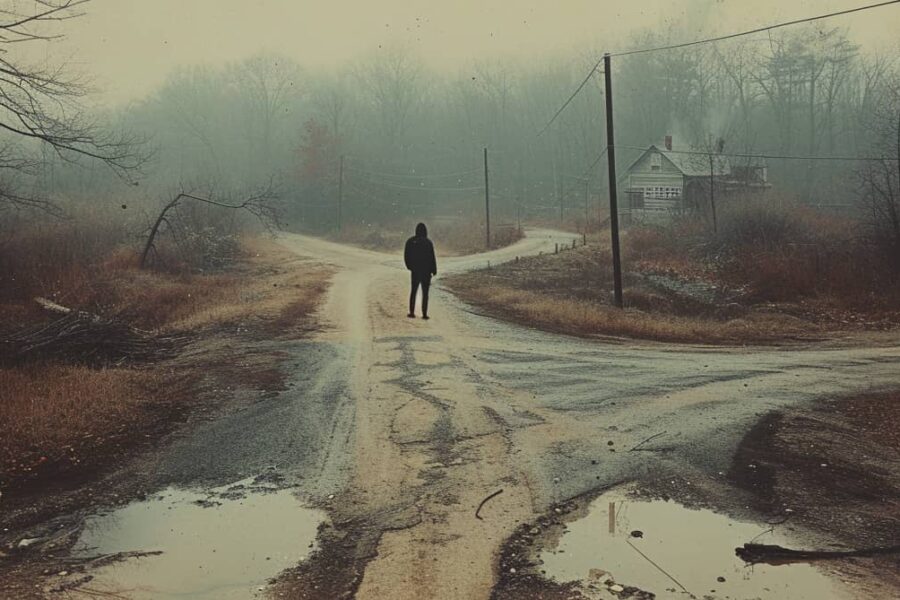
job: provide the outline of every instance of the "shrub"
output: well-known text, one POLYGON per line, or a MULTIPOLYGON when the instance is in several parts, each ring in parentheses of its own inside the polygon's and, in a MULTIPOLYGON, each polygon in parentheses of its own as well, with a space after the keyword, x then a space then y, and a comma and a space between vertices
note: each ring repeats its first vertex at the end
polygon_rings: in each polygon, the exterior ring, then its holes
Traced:
POLYGON ((814 236, 809 217, 802 209, 795 207, 787 207, 773 203, 749 202, 738 207, 730 207, 720 218, 718 230, 713 239, 714 245, 720 250, 735 252, 750 248, 767 249, 785 248, 789 243, 803 243, 811 241, 814 236))

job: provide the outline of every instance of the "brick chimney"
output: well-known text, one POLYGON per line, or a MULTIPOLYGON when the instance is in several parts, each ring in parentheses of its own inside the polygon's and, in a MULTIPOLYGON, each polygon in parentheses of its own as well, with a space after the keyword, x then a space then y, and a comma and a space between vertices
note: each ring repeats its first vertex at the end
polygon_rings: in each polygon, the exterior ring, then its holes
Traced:
POLYGON ((672 136, 670 135, 666 135, 664 141, 666 150, 672 151, 672 136))

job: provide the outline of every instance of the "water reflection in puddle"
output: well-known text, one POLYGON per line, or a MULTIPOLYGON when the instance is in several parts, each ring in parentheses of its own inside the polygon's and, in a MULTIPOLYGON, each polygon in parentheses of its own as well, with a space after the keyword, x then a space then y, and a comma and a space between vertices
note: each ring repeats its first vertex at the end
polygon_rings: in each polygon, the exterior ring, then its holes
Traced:
MULTIPOLYGON (((659 501, 640 501, 628 498, 627 492, 614 492, 602 496, 590 504, 586 516, 571 523, 555 548, 547 548, 540 555, 546 575, 560 582, 579 581, 593 584, 598 590, 607 591, 603 581, 609 576, 618 585, 636 587, 656 594, 656 598, 684 598, 689 596, 659 568, 667 572, 697 598, 823 600, 846 597, 835 582, 808 564, 776 566, 760 565, 749 566, 735 556, 734 549, 758 536, 769 527, 735 521, 707 510, 691 510, 673 502, 659 501), (639 532, 640 537, 633 537, 631 532, 639 532)), ((759 537, 758 542, 794 546, 790 541, 772 532, 759 537)))
POLYGON ((252 597, 267 580, 303 559, 312 549, 318 526, 325 518, 324 513, 304 507, 289 489, 275 489, 249 480, 204 493, 169 488, 147 500, 133 503, 109 513, 89 518, 74 553, 81 556, 138 551, 162 551, 159 555, 128 559, 92 571, 93 579, 84 588, 136 599, 154 598, 243 599, 252 597))

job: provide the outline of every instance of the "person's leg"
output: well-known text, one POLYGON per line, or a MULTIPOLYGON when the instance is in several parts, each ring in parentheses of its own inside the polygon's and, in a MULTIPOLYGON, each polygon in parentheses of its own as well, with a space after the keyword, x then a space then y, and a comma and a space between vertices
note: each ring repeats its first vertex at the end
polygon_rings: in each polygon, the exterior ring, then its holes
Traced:
POLYGON ((422 310, 423 318, 428 319, 428 307, 429 297, 430 281, 431 277, 429 275, 423 277, 420 282, 422 289, 422 310))
POLYGON ((411 289, 409 301, 409 310, 408 317, 415 317, 415 304, 417 289, 419 285, 419 281, 415 273, 411 273, 411 289))

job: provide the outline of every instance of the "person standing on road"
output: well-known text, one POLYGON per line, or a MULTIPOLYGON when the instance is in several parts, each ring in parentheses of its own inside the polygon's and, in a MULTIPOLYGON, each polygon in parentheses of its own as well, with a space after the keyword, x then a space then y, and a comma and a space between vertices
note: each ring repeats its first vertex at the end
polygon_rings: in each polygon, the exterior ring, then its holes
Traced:
POLYGON ((417 223, 415 235, 407 240, 404 252, 404 259, 406 267, 411 273, 411 289, 409 301, 409 318, 415 318, 415 303, 418 287, 421 286, 422 292, 422 319, 429 319, 428 312, 429 290, 432 276, 436 275, 437 271, 433 243, 427 236, 427 229, 424 223, 417 223))

